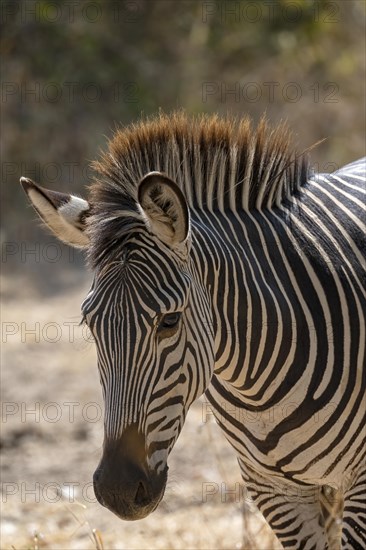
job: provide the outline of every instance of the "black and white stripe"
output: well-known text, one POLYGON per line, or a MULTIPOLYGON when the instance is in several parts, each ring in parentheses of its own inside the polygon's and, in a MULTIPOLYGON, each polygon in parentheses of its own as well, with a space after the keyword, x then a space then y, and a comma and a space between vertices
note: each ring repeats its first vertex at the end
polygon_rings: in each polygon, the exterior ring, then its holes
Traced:
POLYGON ((83 314, 95 337, 106 409, 105 432, 108 440, 119 440, 132 424, 146 437, 146 452, 149 469, 165 472, 168 456, 178 436, 191 403, 205 392, 218 422, 238 456, 246 488, 285 548, 317 549, 338 548, 360 550, 366 547, 365 400, 366 262, 365 160, 357 161, 331 174, 312 174, 305 156, 289 149, 289 136, 283 127, 271 132, 263 120, 254 132, 247 120, 238 122, 207 117, 191 121, 181 113, 169 117, 164 115, 118 132, 104 157, 96 166, 102 176, 92 187, 90 212, 85 220, 90 263, 96 270, 94 284, 83 305, 83 314), (343 509, 342 540, 331 515, 343 509), (141 179, 148 192, 141 201, 141 179))

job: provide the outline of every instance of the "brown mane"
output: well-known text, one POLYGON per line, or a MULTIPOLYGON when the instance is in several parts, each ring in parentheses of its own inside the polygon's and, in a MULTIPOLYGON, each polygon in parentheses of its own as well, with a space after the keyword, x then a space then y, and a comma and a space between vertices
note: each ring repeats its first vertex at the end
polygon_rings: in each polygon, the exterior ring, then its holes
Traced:
POLYGON ((204 115, 189 117, 180 111, 170 115, 160 114, 118 130, 109 144, 109 150, 93 165, 100 176, 91 187, 91 201, 94 214, 91 221, 91 233, 96 236, 97 226, 109 227, 109 235, 116 234, 117 227, 124 225, 123 232, 141 222, 137 207, 137 190, 139 182, 149 171, 163 171, 180 186, 192 210, 226 211, 230 210, 243 211, 274 206, 293 193, 309 178, 309 166, 306 156, 297 154, 291 146, 291 134, 286 124, 282 123, 272 130, 263 116, 254 130, 248 117, 238 120, 230 117, 221 118, 216 115, 204 115))

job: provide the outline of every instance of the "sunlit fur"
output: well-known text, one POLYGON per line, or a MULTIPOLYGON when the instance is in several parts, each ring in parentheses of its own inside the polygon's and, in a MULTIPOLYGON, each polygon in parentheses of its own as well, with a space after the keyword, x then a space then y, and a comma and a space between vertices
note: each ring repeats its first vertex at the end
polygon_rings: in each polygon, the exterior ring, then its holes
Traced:
POLYGON ((92 266, 99 265, 117 251, 112 242, 116 236, 121 237, 135 228, 142 220, 137 205, 137 193, 139 182, 148 172, 157 171, 165 173, 181 188, 191 209, 206 212, 240 211, 269 206, 300 188, 308 180, 310 169, 306 155, 300 155, 290 146, 291 135, 285 123, 271 130, 264 117, 254 130, 250 118, 236 119, 202 115, 195 118, 187 117, 184 113, 178 112, 169 116, 164 114, 119 130, 109 144, 109 149, 94 166, 100 176, 91 187, 91 201, 93 205, 93 215, 90 225, 92 240, 89 256, 92 266))

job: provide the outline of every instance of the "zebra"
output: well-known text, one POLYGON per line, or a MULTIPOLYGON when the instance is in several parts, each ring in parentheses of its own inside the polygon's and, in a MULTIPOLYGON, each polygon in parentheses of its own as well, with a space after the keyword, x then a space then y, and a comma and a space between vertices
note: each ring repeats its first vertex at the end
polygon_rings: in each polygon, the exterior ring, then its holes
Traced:
POLYGON ((95 339, 105 411, 103 454, 93 478, 97 500, 123 520, 140 520, 155 510, 163 496, 167 481, 168 457, 182 429, 189 406, 200 396, 205 395, 224 434, 237 455, 247 496, 255 503, 284 548, 319 549, 331 548, 358 549, 366 548, 365 389, 365 332, 366 304, 365 267, 365 158, 330 173, 314 173, 307 152, 298 153, 286 123, 272 128, 264 116, 255 127, 249 117, 237 119, 215 115, 188 116, 183 112, 162 113, 117 130, 99 159, 93 163, 96 174, 91 186, 89 200, 45 189, 29 179, 20 180, 38 214, 60 240, 87 251, 88 262, 94 273, 92 286, 82 305, 82 317, 95 339))

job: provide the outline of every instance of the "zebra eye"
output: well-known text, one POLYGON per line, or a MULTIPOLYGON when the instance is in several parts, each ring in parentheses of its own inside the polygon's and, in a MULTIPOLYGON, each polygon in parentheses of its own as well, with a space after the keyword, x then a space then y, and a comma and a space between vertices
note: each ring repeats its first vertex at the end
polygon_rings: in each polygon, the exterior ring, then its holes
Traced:
POLYGON ((175 328, 178 324, 181 317, 181 312, 176 312, 172 313, 164 314, 160 321, 159 325, 159 329, 162 329, 175 328))

